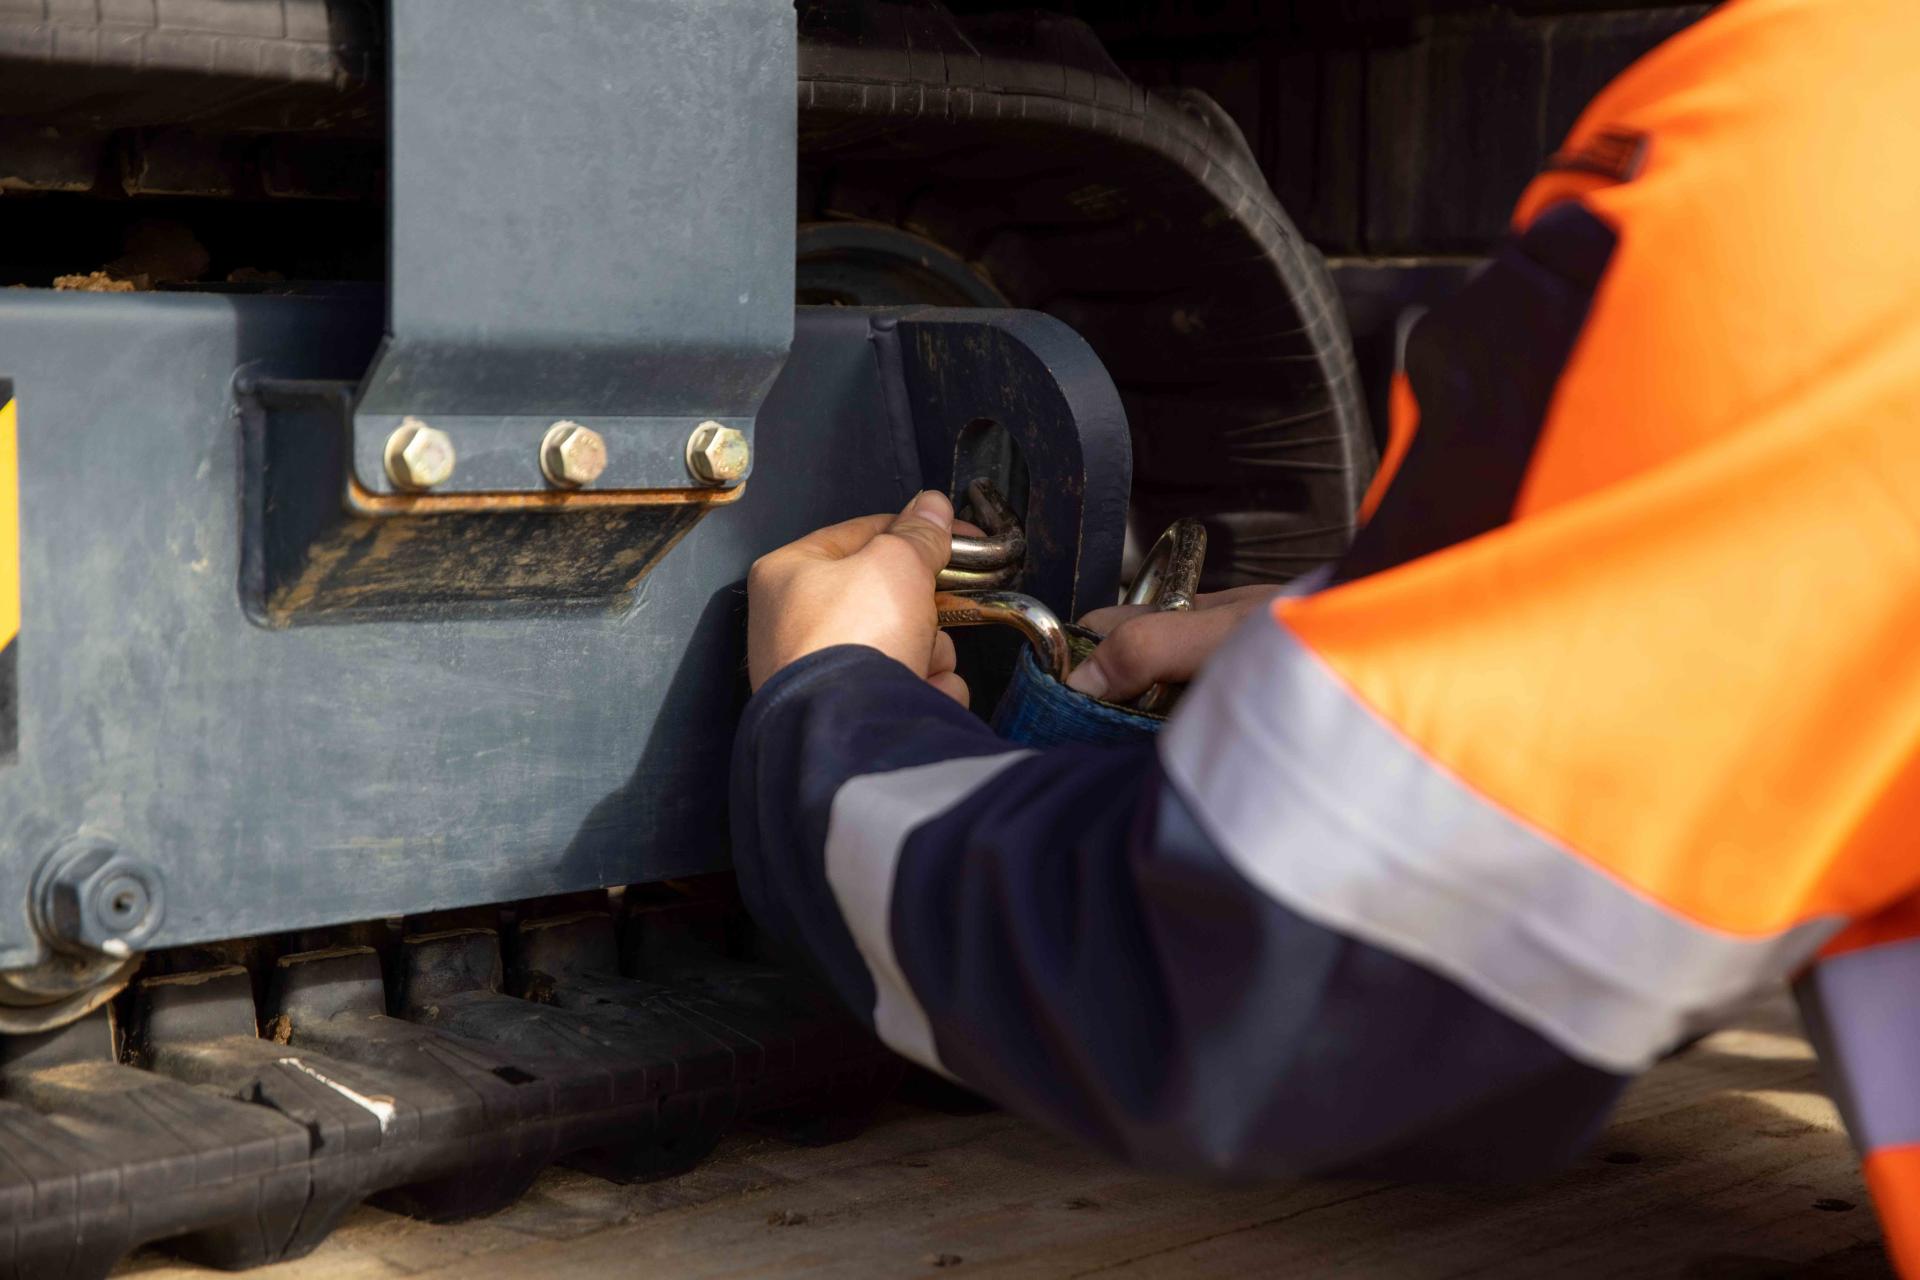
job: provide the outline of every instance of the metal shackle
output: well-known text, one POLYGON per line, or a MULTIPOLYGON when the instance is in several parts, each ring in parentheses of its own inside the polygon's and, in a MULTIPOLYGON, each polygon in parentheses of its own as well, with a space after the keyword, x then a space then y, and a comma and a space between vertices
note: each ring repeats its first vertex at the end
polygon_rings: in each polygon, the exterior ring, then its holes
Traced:
MULTIPOLYGON (((1194 608, 1207 546, 1207 530, 1199 520, 1189 517, 1176 520, 1160 537, 1149 552, 1126 598, 1126 604, 1149 606, 1160 611, 1182 611, 1194 608)), ((1166 684, 1153 684, 1131 704, 1135 710, 1162 715, 1172 702, 1176 692, 1166 684)))
POLYGON ((934 595, 939 624, 942 629, 988 625, 1005 625, 1019 630, 1031 645, 1041 669, 1057 680, 1064 680, 1071 666, 1071 654, 1065 629, 1053 611, 1036 598, 1019 593, 1003 591, 941 592, 934 595))
POLYGON ((1208 542, 1206 528, 1199 520, 1188 517, 1175 521, 1160 537, 1149 552, 1126 597, 1128 605, 1149 605, 1161 612, 1191 609, 1197 592, 1208 542))

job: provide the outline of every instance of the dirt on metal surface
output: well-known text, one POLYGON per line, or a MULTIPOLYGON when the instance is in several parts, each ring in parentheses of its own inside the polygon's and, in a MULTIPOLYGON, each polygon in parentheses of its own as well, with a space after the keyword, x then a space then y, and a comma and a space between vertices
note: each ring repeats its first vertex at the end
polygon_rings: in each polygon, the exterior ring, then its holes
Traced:
POLYGON ((188 228, 176 222, 144 218, 130 226, 124 238, 124 253, 96 270, 54 276, 52 286, 55 290, 95 292, 138 292, 151 290, 160 284, 197 281, 208 271, 212 256, 188 228))
POLYGON ((85 273, 55 276, 51 287, 59 291, 104 292, 136 292, 139 288, 133 280, 117 279, 101 269, 85 273))

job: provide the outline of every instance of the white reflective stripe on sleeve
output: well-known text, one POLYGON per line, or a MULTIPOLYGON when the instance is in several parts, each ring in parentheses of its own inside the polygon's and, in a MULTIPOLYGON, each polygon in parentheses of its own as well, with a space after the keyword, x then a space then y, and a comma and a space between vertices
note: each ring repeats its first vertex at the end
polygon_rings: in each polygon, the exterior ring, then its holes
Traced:
POLYGON ((896 868, 905 842, 918 826, 948 810, 1009 765, 1032 752, 1022 750, 997 755, 960 758, 852 778, 841 786, 831 804, 825 852, 827 880, 843 917, 871 975, 876 993, 874 1019, 877 1035, 891 1048, 916 1062, 942 1072, 926 1014, 899 967, 891 935, 891 909, 896 868))
POLYGON ((1920 938, 1862 948, 1819 961, 1798 985, 1798 995, 1824 1071, 1856 1144, 1863 1152, 1920 1144, 1920 938))
POLYGON ((1311 920, 1422 964, 1591 1065, 1615 1072, 1635 1072, 1726 1008, 1792 973, 1840 924, 1816 919, 1779 934, 1750 939, 1713 930, 1672 912, 1489 803, 1438 766, 1358 700, 1314 654, 1263 611, 1235 633, 1187 693, 1159 743, 1163 767, 1228 860, 1273 898, 1311 920))

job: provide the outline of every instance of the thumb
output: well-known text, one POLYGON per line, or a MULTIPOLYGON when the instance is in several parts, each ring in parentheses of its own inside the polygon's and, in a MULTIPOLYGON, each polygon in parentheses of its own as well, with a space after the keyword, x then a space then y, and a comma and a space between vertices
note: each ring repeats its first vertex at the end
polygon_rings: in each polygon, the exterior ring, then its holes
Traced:
POLYGON ((1188 682, 1248 610, 1229 607, 1210 610, 1148 613, 1125 620, 1106 637, 1088 658, 1070 672, 1066 685, 1089 696, 1115 702, 1128 702, 1156 683, 1188 682))
POLYGON ((910 545, 931 576, 947 565, 951 554, 951 533, 954 516, 952 505, 945 495, 929 489, 916 495, 887 529, 885 535, 900 539, 910 545))

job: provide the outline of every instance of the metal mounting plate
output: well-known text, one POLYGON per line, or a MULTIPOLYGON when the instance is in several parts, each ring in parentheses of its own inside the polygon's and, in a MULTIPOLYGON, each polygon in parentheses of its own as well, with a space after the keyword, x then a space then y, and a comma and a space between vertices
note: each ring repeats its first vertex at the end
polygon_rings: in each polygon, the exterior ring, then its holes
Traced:
POLYGON ((95 828, 164 876, 168 913, 156 947, 671 877, 726 865, 725 792, 734 713, 744 692, 743 577, 756 556, 822 525, 902 505, 917 488, 950 485, 959 438, 981 419, 1006 424, 1030 471, 1024 589, 1067 617, 1114 597, 1128 483, 1128 438, 1116 391, 1091 350, 1067 326, 1040 314, 986 310, 881 312, 835 307, 798 312, 795 352, 763 410, 761 478, 706 514, 632 586, 588 600, 553 599, 550 579, 561 558, 602 544, 517 527, 537 515, 438 517, 467 529, 439 558, 474 569, 523 565, 525 582, 493 599, 461 599, 405 570, 411 550, 436 544, 413 517, 384 518, 363 538, 330 543, 282 609, 295 624, 274 630, 244 607, 276 551, 261 540, 279 527, 242 509, 251 467, 315 465, 246 451, 261 405, 231 389, 237 364, 257 383, 333 383, 337 398, 272 425, 321 454, 343 442, 337 391, 361 370, 380 335, 378 307, 347 299, 37 292, 0 290, 0 352, 19 392, 24 625, 19 647, 21 752, 0 770, 0 968, 34 964, 44 952, 27 906, 34 867, 78 827, 95 828))
POLYGON ((407 415, 451 433, 459 461, 452 478, 434 492, 543 491, 538 442, 556 419, 591 425, 607 439, 609 464, 595 489, 700 488, 683 463, 686 437, 708 418, 747 432, 792 340, 796 18, 787 0, 393 0, 391 7, 390 293, 387 335, 359 390, 352 453, 354 479, 374 494, 396 492, 382 462, 386 439, 407 415))
MULTIPOLYGON (((711 420, 740 431, 752 441, 753 417, 694 415, 675 417, 599 417, 577 414, 491 416, 431 414, 422 418, 454 438, 458 462, 452 478, 430 490, 434 495, 553 492, 539 465, 539 446, 549 428, 562 419, 597 431, 607 443, 607 466, 591 487, 593 492, 707 489, 690 475, 686 461, 687 438, 699 424, 711 420)), ((355 482, 374 493, 399 493, 386 474, 383 461, 387 439, 409 414, 368 414, 363 404, 353 418, 355 482)))

